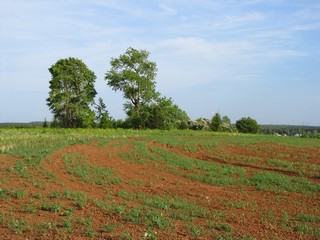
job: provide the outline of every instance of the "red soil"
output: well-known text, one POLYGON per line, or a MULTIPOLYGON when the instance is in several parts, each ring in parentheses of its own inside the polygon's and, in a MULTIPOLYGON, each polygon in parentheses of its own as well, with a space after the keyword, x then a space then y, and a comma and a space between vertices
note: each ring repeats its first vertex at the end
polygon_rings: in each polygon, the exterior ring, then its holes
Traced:
MULTIPOLYGON (((288 228, 279 225, 283 218, 284 210, 291 221, 296 218, 297 214, 301 212, 316 216, 320 216, 320 194, 279 193, 264 191, 258 191, 253 187, 218 187, 196 181, 175 173, 163 163, 147 161, 143 164, 126 161, 120 157, 120 153, 125 153, 131 150, 132 146, 130 143, 122 145, 116 140, 103 147, 96 143, 71 146, 62 149, 49 156, 38 169, 31 172, 33 177, 26 179, 9 171, 18 159, 8 156, 0 155, 1 171, 0 179, 8 179, 0 182, 0 188, 6 188, 12 191, 16 189, 24 189, 27 193, 23 199, 10 198, 10 201, 0 198, 1 211, 14 215, 14 219, 22 219, 30 225, 39 226, 44 223, 57 223, 58 229, 62 227, 61 223, 66 217, 62 216, 62 212, 54 213, 41 210, 41 200, 34 197, 37 192, 52 202, 57 202, 65 207, 74 207, 74 203, 67 199, 60 198, 56 199, 52 197, 52 191, 61 192, 68 190, 88 193, 89 199, 96 199, 105 200, 107 195, 111 196, 114 205, 120 205, 125 201, 117 194, 122 190, 132 194, 158 195, 164 197, 168 195, 173 195, 193 201, 199 205, 211 211, 215 210, 224 213, 225 217, 222 221, 229 225, 234 238, 240 239, 246 236, 251 236, 257 239, 314 239, 310 234, 302 235, 295 231, 290 230, 290 223, 283 222, 283 225, 288 224, 288 228), (120 177, 123 181, 118 184, 112 184, 107 187, 91 183, 84 183, 78 178, 68 173, 64 163, 64 157, 69 154, 75 154, 80 155, 87 159, 92 165, 104 167, 112 167, 114 175, 120 177), (37 207, 37 213, 26 213, 21 211, 21 206, 31 204, 37 207), (46 170, 55 175, 56 179, 43 175, 46 170), (242 205, 230 205, 240 203, 242 205), (39 181, 39 185, 34 183, 39 181)), ((158 146, 187 157, 244 167, 252 173, 259 171, 272 171, 289 175, 298 175, 294 172, 276 169, 272 166, 268 166, 267 159, 277 157, 279 153, 284 154, 287 161, 294 162, 302 162, 307 161, 320 167, 320 148, 303 148, 291 147, 273 144, 258 144, 251 146, 252 148, 236 146, 221 146, 222 151, 235 158, 227 160, 215 156, 213 152, 206 152, 190 153, 176 148, 172 148, 149 141, 148 146, 158 146), (254 163, 247 164, 239 161, 237 156, 255 157, 263 159, 254 163)), ((124 221, 117 215, 111 215, 97 207, 91 200, 83 207, 78 207, 72 217, 79 219, 90 216, 93 220, 92 227, 96 233, 95 239, 117 239, 126 231, 132 233, 133 239, 142 239, 146 231, 146 226, 142 224, 135 224, 124 221), (117 224, 112 233, 100 232, 99 228, 106 223, 117 224)), ((74 229, 72 233, 63 232, 53 228, 40 233, 29 228, 20 237, 4 224, 0 223, 0 234, 3 239, 60 239, 64 237, 68 239, 87 239, 84 231, 78 228, 74 229)), ((170 231, 157 229, 157 236, 161 239, 190 239, 195 238, 184 225, 182 221, 173 219, 174 224, 170 231)), ((220 234, 224 234, 223 230, 215 229, 216 235, 200 235, 198 239, 214 239, 220 234)), ((206 228, 206 220, 196 217, 192 223, 206 228)), ((319 179, 312 173, 305 177, 319 184, 319 179)), ((140 204, 138 200, 134 199, 127 204, 133 207, 140 204)), ((320 227, 319 221, 316 226, 320 227)))

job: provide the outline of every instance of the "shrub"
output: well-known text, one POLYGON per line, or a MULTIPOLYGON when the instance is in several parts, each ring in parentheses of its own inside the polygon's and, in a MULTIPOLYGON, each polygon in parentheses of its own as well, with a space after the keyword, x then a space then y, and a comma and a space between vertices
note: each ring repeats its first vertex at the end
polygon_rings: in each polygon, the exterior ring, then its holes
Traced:
POLYGON ((199 118, 194 121, 190 121, 188 122, 189 128, 189 129, 196 130, 209 130, 210 128, 210 120, 205 118, 199 118))
POLYGON ((259 129, 259 125, 258 125, 257 121, 249 117, 245 118, 242 118, 236 122, 236 128, 237 128, 239 132, 244 133, 258 133, 259 129))

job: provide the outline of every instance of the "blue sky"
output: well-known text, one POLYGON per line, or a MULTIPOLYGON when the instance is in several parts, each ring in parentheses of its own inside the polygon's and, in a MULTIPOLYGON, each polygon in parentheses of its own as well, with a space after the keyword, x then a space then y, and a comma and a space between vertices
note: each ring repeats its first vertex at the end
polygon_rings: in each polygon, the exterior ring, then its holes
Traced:
POLYGON ((45 100, 48 96, 50 76, 48 68, 59 59, 71 57, 82 59, 89 68, 97 74, 96 87, 99 97, 103 98, 111 115, 115 118, 124 118, 122 94, 113 92, 104 82, 104 75, 110 68, 110 57, 117 57, 129 47, 148 50, 151 54, 150 59, 156 62, 158 67, 157 90, 167 97, 172 97, 174 101, 194 119, 201 117, 211 118, 216 112, 230 117, 232 122, 247 116, 254 118, 261 124, 281 124, 320 125, 320 1, 314 0, 151 0, 0 0, 0 49, 1 53, 0 76, 0 122, 23 122, 53 119, 45 100))

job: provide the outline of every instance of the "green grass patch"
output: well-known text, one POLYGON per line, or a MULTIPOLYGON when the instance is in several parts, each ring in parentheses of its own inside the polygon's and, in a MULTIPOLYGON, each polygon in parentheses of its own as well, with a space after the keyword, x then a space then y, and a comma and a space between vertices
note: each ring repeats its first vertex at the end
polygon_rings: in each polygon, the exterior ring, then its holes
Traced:
POLYGON ((6 199, 10 196, 10 192, 11 192, 9 189, 5 188, 0 188, 0 199, 6 199))
POLYGON ((313 215, 301 213, 300 212, 297 216, 297 220, 303 222, 309 222, 320 223, 320 215, 313 215))
POLYGON ((103 224, 105 225, 101 226, 100 230, 103 232, 111 233, 114 232, 114 231, 116 227, 116 226, 115 224, 111 224, 107 223, 108 224, 103 224))
POLYGON ((60 204, 56 203, 45 203, 41 205, 41 210, 46 211, 53 213, 57 213, 61 211, 63 208, 60 204))
POLYGON ((146 222, 147 226, 151 227, 155 227, 162 230, 167 229, 170 224, 170 221, 168 217, 163 214, 159 211, 155 210, 151 210, 153 211, 150 211, 145 215, 144 220, 146 222))
POLYGON ((182 168, 183 170, 187 170, 191 173, 184 174, 189 178, 214 185, 221 186, 233 185, 246 182, 245 175, 246 177, 246 171, 242 168, 213 162, 203 161, 198 159, 194 159, 182 156, 174 153, 167 150, 156 147, 151 147, 150 149, 154 155, 153 160, 164 162, 170 167, 177 168, 182 168))
POLYGON ((302 192, 315 193, 319 193, 320 191, 320 184, 313 184, 311 183, 307 180, 303 178, 299 177, 295 177, 287 176, 283 174, 274 173, 270 172, 259 172, 254 174, 250 181, 251 184, 256 186, 258 190, 265 191, 288 191, 302 193, 302 192))
MULTIPOLYGON (((147 153, 145 147, 145 143, 143 142, 135 141, 134 144, 131 149, 127 152, 119 153, 120 157, 126 161, 135 163, 144 164, 146 163, 147 157, 146 158, 147 153)), ((127 141, 126 140, 122 140, 123 144, 127 143, 127 141)))
POLYGON ((22 220, 18 219, 13 219, 15 220, 10 221, 7 225, 9 229, 11 229, 14 233, 18 235, 22 235, 25 230, 29 228, 29 224, 26 222, 22 220))
POLYGON ((82 208, 80 207, 85 207, 88 201, 88 196, 87 194, 83 192, 79 192, 75 191, 66 190, 62 192, 61 195, 64 199, 73 200, 76 207, 82 208))
POLYGON ((81 155, 73 154, 67 154, 64 158, 64 163, 69 174, 71 174, 78 177, 87 183, 94 183, 98 185, 107 186, 111 184, 117 184, 121 182, 121 179, 118 177, 113 177, 112 168, 101 167, 90 164, 88 160, 82 156, 81 155))
POLYGON ((20 211, 22 212, 32 214, 30 213, 35 213, 37 212, 36 208, 32 205, 28 204, 29 205, 24 205, 20 207, 20 211))

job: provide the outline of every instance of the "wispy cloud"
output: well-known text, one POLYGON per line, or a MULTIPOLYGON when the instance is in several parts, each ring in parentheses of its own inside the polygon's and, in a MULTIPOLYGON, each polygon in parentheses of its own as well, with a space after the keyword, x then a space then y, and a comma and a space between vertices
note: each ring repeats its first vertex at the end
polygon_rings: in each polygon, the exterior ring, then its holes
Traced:
POLYGON ((317 3, 306 4, 306 5, 300 3, 301 5, 301 7, 296 11, 291 14, 291 15, 293 19, 308 20, 319 20, 320 18, 319 12, 320 10, 320 5, 317 1, 317 3))
POLYGON ((177 12, 177 10, 173 8, 168 6, 168 5, 161 3, 163 4, 160 4, 158 5, 160 9, 164 11, 166 13, 170 15, 175 15, 177 12))
POLYGON ((318 23, 303 24, 294 26, 291 30, 292 32, 305 31, 310 31, 319 30, 320 28, 320 22, 318 23))
POLYGON ((260 12, 252 12, 244 15, 239 15, 227 16, 221 21, 220 26, 222 27, 235 28, 249 23, 253 23, 264 20, 265 18, 264 14, 260 12))
MULTIPOLYGON (((104 74, 108 69, 110 58, 117 56, 130 46, 150 50, 152 60, 156 61, 159 69, 157 80, 162 91, 178 91, 182 87, 196 98, 196 95, 204 97, 203 92, 208 92, 206 96, 211 101, 217 100, 209 93, 210 86, 216 86, 223 82, 233 86, 250 86, 264 82, 274 81, 279 88, 285 85, 285 79, 290 79, 294 76, 302 80, 305 72, 308 76, 308 83, 320 75, 317 68, 320 63, 315 49, 319 49, 317 39, 320 30, 319 17, 320 4, 309 1, 267 0, 220 0, 216 1, 206 0, 159 0, 155 1, 105 0, 58 0, 54 1, 32 0, 0 0, 1 31, 0 48, 1 57, 0 72, 1 92, 35 90, 42 91, 42 96, 47 94, 50 76, 47 69, 60 58, 72 56, 80 58, 98 75, 97 87, 99 92, 105 91, 104 74), (283 66, 291 71, 285 71, 279 66, 283 66), (193 91, 198 87, 202 92, 193 91)), ((247 92, 240 96, 244 97, 251 93, 247 92)), ((189 105, 190 110, 197 107, 189 105)))

